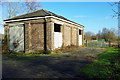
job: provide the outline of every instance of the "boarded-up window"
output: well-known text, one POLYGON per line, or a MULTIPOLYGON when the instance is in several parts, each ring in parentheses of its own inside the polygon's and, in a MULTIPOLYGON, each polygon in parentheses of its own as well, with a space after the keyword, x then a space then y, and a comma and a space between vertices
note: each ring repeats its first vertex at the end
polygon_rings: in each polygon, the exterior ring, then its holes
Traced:
POLYGON ((60 26, 62 25, 58 24, 55 23, 54 26, 54 32, 61 32, 61 27, 60 26))

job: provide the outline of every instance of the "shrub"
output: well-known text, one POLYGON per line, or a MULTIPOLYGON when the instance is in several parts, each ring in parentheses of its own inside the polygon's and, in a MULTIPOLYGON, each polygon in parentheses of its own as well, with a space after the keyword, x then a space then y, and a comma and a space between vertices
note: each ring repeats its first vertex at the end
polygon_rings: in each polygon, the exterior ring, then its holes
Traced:
POLYGON ((80 48, 79 46, 71 45, 69 46, 63 47, 63 46, 59 49, 55 49, 54 52, 58 53, 65 52, 69 52, 73 50, 76 50, 80 48))
POLYGON ((52 52, 49 50, 45 51, 44 50, 44 54, 50 54, 52 52))
POLYGON ((35 51, 28 53, 31 54, 50 54, 52 52, 49 50, 46 51, 42 50, 35 50, 35 51))

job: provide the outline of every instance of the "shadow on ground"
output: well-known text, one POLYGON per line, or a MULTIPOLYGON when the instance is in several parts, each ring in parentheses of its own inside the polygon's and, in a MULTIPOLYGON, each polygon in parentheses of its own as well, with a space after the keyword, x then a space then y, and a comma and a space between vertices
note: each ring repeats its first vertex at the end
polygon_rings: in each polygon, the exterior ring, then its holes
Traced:
MULTIPOLYGON (((28 57, 24 57, 8 56, 3 56, 3 61, 2 68, 3 66, 2 73, 2 77, 5 78, 76 78, 87 79, 87 77, 81 72, 79 72, 80 67, 81 68, 84 68, 86 65, 87 64, 91 63, 91 60, 89 60, 88 61, 87 56, 94 56, 94 57, 98 55, 98 51, 101 51, 102 53, 102 50, 105 51, 102 49, 92 49, 85 48, 81 49, 77 51, 70 52, 65 55, 64 53, 59 55, 49 56, 44 56, 28 57)), ((99 53, 100 55, 100 52, 99 53)))

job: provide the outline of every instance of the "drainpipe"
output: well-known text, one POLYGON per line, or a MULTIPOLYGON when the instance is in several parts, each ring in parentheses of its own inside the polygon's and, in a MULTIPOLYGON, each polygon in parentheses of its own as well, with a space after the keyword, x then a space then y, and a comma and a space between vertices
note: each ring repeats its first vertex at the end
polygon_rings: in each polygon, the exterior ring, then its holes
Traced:
POLYGON ((44 51, 47 51, 47 41, 46 34, 47 36, 46 29, 46 18, 44 18, 44 51))
POLYGON ((24 28, 24 54, 26 51, 25 45, 26 47, 25 42, 25 23, 23 24, 24 28))

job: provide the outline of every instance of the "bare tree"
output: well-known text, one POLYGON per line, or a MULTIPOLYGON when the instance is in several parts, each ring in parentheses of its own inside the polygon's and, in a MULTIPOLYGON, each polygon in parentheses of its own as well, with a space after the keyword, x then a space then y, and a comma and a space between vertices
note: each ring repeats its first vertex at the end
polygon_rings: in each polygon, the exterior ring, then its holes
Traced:
POLYGON ((118 47, 120 47, 120 1, 118 2, 111 3, 109 2, 108 4, 113 7, 117 7, 118 9, 119 10, 112 9, 113 13, 114 11, 113 17, 117 17, 118 19, 118 47))
POLYGON ((0 8, 2 4, 0 0, 0 8))
POLYGON ((120 8, 120 7, 118 7, 118 4, 120 3, 116 2, 112 3, 108 2, 109 5, 112 6, 112 11, 115 13, 111 16, 113 17, 117 17, 118 19, 118 14, 119 14, 118 10, 115 9, 116 7, 119 8, 120 8))
POLYGON ((100 36, 101 39, 105 39, 105 41, 116 41, 117 39, 116 32, 115 34, 115 29, 112 28, 112 29, 103 28, 103 29, 100 36))
POLYGON ((9 3, 8 11, 9 17, 10 18, 17 15, 18 11, 17 9, 19 8, 17 8, 20 2, 15 3, 15 7, 13 7, 14 3, 10 2, 12 3, 9 3))
MULTIPOLYGON (((21 12, 20 7, 20 2, 4 2, 3 1, 2 6, 4 6, 6 9, 3 11, 8 13, 6 15, 5 13, 2 15, 6 16, 3 18, 10 18, 15 16, 21 12)), ((21 9, 22 9, 22 8, 21 7, 21 9)))
POLYGON ((8 13, 5 18, 9 18, 14 17, 21 14, 26 13, 27 13, 40 9, 41 5, 40 7, 40 2, 36 2, 36 0, 31 0, 31 2, 28 0, 24 0, 24 2, 20 2, 22 0, 19 0, 19 2, 7 2, 3 2, 3 7, 4 5, 7 9, 6 13, 7 12, 8 13))
POLYGON ((40 2, 36 2, 36 0, 30 0, 32 1, 26 0, 25 0, 26 2, 22 4, 24 5, 26 10, 27 10, 27 13, 40 9, 41 5, 40 2))
POLYGON ((89 31, 87 32, 85 32, 85 39, 87 40, 91 40, 92 38, 90 37, 94 36, 94 33, 89 31))

